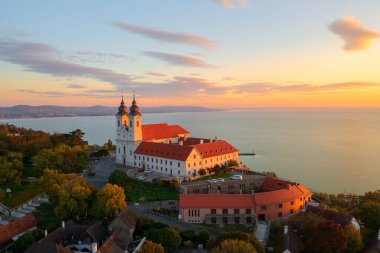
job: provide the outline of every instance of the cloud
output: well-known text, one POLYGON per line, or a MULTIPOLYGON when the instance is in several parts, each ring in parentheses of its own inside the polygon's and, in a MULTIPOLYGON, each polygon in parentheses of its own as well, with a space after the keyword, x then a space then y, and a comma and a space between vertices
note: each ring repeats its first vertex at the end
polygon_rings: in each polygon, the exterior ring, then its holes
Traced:
POLYGON ((158 41, 171 43, 184 44, 195 46, 205 49, 212 49, 216 47, 217 43, 214 41, 204 37, 192 34, 187 33, 183 33, 171 32, 155 29, 133 24, 122 22, 112 22, 112 25, 117 28, 144 36, 158 41))
POLYGON ((281 85, 270 83, 254 83, 238 85, 232 87, 234 93, 242 92, 252 94, 266 94, 282 92, 287 93, 306 93, 325 92, 342 91, 351 89, 364 88, 375 87, 379 87, 380 85, 379 83, 369 82, 346 82, 342 83, 335 83, 319 85, 304 84, 286 85, 281 85))
POLYGON ((166 75, 161 73, 153 72, 147 72, 148 75, 154 76, 165 77, 166 75))
POLYGON ((223 6, 228 8, 241 7, 248 7, 250 5, 249 0, 215 0, 217 3, 223 6))
POLYGON ((147 51, 143 53, 146 55, 160 60, 171 64, 180 66, 197 67, 205 68, 216 67, 214 66, 209 64, 198 58, 183 55, 167 53, 152 51, 147 51))
POLYGON ((50 91, 41 91, 31 90, 23 89, 21 90, 17 90, 18 92, 30 94, 34 94, 41 95, 49 97, 61 97, 66 96, 69 94, 64 92, 50 91))
POLYGON ((40 43, 21 42, 4 40, 0 40, 0 60, 8 62, 22 66, 25 71, 30 71, 62 77, 87 77, 114 84, 115 85, 127 85, 133 78, 132 76, 122 73, 118 73, 108 69, 85 66, 85 65, 73 63, 59 58, 60 52, 56 49, 48 44, 40 43))
POLYGON ((72 89, 81 89, 86 88, 86 86, 79 84, 67 84, 66 87, 72 89))
POLYGON ((361 22, 350 16, 346 16, 339 19, 331 23, 329 26, 330 31, 342 38, 344 40, 345 44, 343 48, 348 51, 360 50, 368 48, 373 40, 380 38, 380 34, 374 31, 364 28, 361 22))

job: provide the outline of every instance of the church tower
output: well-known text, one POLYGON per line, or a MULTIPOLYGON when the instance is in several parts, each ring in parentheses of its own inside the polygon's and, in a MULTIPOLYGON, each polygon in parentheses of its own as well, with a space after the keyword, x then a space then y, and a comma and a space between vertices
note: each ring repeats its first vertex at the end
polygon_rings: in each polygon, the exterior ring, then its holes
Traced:
POLYGON ((135 99, 135 97, 133 94, 133 99, 129 114, 128 115, 129 122, 127 123, 129 124, 127 130, 127 139, 126 137, 127 143, 127 165, 130 166, 135 166, 134 159, 134 153, 136 149, 142 141, 142 117, 135 99))
POLYGON ((126 148, 127 142, 126 137, 128 126, 128 117, 127 108, 125 105, 123 97, 122 98, 122 99, 116 115, 116 163, 121 164, 126 164, 126 148))

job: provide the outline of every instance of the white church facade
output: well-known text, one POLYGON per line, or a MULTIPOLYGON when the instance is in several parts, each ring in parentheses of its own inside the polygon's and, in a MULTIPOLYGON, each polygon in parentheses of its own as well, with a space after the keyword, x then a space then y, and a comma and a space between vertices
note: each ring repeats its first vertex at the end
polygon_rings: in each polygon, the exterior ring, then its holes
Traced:
POLYGON ((191 138, 189 132, 179 125, 169 125, 165 123, 142 125, 142 115, 134 97, 128 113, 123 97, 116 115, 116 163, 121 165, 146 169, 162 174, 169 175, 186 179, 195 177, 199 175, 199 170, 204 169, 211 168, 218 164, 222 165, 232 160, 239 163, 238 150, 226 141, 215 138, 213 139, 191 138))

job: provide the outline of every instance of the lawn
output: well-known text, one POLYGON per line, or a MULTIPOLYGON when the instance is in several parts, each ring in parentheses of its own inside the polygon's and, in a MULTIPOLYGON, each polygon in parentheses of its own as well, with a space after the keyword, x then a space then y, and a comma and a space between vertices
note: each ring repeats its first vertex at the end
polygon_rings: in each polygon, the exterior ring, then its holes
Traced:
POLYGON ((54 230, 61 225, 61 223, 62 219, 57 218, 54 213, 54 209, 51 205, 46 203, 42 203, 37 209, 34 213, 41 225, 46 228, 50 232, 54 230))
POLYGON ((162 185, 155 183, 146 182, 128 178, 125 187, 124 186, 126 198, 128 202, 139 202, 142 198, 146 201, 172 200, 179 200, 179 191, 169 186, 162 185))
POLYGON ((43 191, 39 185, 34 181, 22 181, 20 185, 18 186, 12 186, 11 189, 11 197, 5 198, 4 202, 2 203, 8 207, 12 208, 27 201, 32 198, 43 192, 43 191))
POLYGON ((232 174, 231 172, 220 172, 217 174, 215 174, 207 176, 194 180, 195 181, 205 181, 210 179, 225 178, 229 178, 233 175, 232 174))

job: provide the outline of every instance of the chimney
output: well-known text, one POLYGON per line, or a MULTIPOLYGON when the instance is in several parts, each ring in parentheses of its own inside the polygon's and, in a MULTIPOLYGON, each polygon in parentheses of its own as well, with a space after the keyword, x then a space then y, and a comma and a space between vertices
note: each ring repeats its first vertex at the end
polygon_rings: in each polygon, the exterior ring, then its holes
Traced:
POLYGON ((288 227, 286 224, 284 227, 284 235, 287 235, 288 233, 288 227))
POLYGON ((201 139, 200 142, 200 144, 203 144, 203 139, 201 139))
POLYGON ((48 234, 48 230, 46 228, 44 231, 44 236, 46 237, 48 234))
POLYGON ((90 252, 95 253, 98 251, 98 244, 94 242, 92 244, 91 242, 91 247, 92 251, 90 252))
POLYGON ((65 221, 62 220, 62 221, 61 225, 64 230, 65 228, 65 221))

